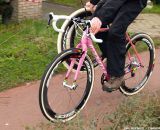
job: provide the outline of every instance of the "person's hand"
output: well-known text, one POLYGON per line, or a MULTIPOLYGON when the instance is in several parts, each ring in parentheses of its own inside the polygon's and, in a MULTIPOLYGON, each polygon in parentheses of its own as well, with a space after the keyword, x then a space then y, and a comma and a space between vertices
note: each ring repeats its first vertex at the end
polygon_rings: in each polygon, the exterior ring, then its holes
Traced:
POLYGON ((93 13, 95 11, 96 7, 96 5, 91 4, 93 3, 87 2, 85 6, 85 8, 93 13))
POLYGON ((94 35, 99 32, 100 28, 101 28, 102 24, 101 20, 97 17, 94 17, 91 21, 91 23, 90 32, 94 34, 94 35))

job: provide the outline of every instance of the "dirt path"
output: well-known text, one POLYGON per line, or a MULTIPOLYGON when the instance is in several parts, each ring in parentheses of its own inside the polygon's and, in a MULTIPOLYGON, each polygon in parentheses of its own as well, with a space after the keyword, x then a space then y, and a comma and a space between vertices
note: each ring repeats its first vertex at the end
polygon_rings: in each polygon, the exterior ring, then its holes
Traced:
MULTIPOLYGON (((18 87, 10 90, 5 91, 0 93, 0 129, 3 130, 21 130, 25 129, 26 126, 32 127, 42 122, 47 122, 47 121, 43 116, 40 111, 39 105, 38 102, 38 97, 39 81, 31 83, 29 83, 23 86, 18 87)), ((107 112, 113 111, 119 104, 125 96, 122 95, 119 91, 111 93, 106 93, 101 90, 100 77, 100 72, 98 68, 96 71, 96 75, 94 87, 92 94, 85 108, 82 112, 86 114, 88 113, 88 110, 98 114, 98 115, 102 115, 107 112)), ((147 92, 151 91, 152 92, 160 91, 160 82, 159 78, 160 70, 159 68, 160 64, 160 58, 158 57, 160 54, 160 49, 157 49, 156 52, 157 57, 153 74, 151 78, 143 91, 143 92, 147 91, 147 92)))

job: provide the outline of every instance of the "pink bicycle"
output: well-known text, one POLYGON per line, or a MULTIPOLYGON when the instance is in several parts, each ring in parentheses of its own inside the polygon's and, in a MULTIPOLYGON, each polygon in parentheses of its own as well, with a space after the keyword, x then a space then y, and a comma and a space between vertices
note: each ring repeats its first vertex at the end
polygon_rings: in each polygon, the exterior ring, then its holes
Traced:
MULTIPOLYGON (((71 48, 63 51, 55 57, 53 61, 48 66, 42 78, 39 91, 39 101, 41 110, 44 116, 49 120, 53 122, 58 121, 64 122, 69 120, 73 118, 83 109, 89 98, 91 94, 94 82, 94 68, 93 63, 88 55, 88 47, 96 60, 98 64, 102 69, 101 84, 105 83, 109 79, 109 75, 107 74, 106 67, 102 59, 98 54, 93 44, 94 41, 99 44, 103 43, 101 39, 97 39, 94 35, 90 33, 89 29, 90 25, 90 20, 87 20, 80 18, 68 16, 56 15, 50 12, 50 21, 53 20, 52 24, 54 28, 57 32, 66 32, 63 28, 59 29, 57 26, 57 21, 63 19, 72 21, 73 25, 75 25, 77 30, 78 29, 83 32, 80 41, 77 42, 76 48, 71 48)), ((133 95, 137 93, 143 89, 148 80, 151 75, 154 65, 155 54, 155 50, 154 45, 152 39, 148 35, 144 33, 140 33, 130 37, 128 33, 126 33, 126 39, 128 42, 126 46, 126 52, 125 75, 125 82, 119 89, 123 94, 128 95, 133 95)), ((103 28, 99 31, 108 31, 109 27, 107 28, 103 28)))

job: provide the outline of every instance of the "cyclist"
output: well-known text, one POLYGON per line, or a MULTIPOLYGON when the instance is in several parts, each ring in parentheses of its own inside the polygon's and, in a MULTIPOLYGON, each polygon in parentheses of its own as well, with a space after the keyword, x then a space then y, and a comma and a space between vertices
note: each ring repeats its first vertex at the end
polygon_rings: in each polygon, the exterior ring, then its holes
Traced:
POLYGON ((93 17, 91 21, 91 27, 90 29, 92 33, 97 34, 98 35, 95 36, 103 39, 103 43, 101 45, 99 44, 101 50, 103 54, 103 56, 107 58, 107 70, 110 77, 109 81, 104 83, 102 87, 104 91, 111 91, 116 90, 121 86, 124 81, 124 72, 125 62, 126 42, 125 33, 128 27, 132 22, 145 7, 147 3, 147 0, 89 0, 91 1, 86 3, 86 8, 87 8, 93 12, 93 17), (108 25, 111 24, 109 31, 101 33, 97 33, 100 28, 104 25, 108 25))

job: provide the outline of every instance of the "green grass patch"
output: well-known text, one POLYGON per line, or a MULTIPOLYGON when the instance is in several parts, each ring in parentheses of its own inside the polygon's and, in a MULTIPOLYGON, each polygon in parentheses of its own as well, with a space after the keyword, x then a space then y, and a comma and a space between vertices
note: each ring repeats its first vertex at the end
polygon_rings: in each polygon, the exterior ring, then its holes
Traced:
POLYGON ((155 13, 160 14, 160 5, 154 5, 153 8, 149 9, 151 8, 145 8, 143 11, 143 13, 155 13))
POLYGON ((31 81, 40 79, 45 69, 47 64, 51 61, 57 53, 56 48, 56 44, 57 34, 51 29, 53 28, 46 28, 46 22, 42 21, 35 21, 29 20, 23 22, 19 24, 12 24, 7 26, 1 25, 0 26, 0 91, 10 88, 14 87, 19 84, 31 81))
POLYGON ((160 46, 160 38, 156 37, 158 38, 153 38, 153 40, 155 44, 155 48, 158 48, 156 47, 160 46))
POLYGON ((116 130, 127 128, 131 129, 132 128, 140 128, 146 130, 150 128, 151 127, 157 128, 157 130, 160 126, 160 99, 159 94, 148 94, 144 95, 140 95, 132 97, 127 98, 117 109, 116 112, 109 116, 109 121, 113 124, 110 126, 110 130, 111 130, 114 128, 116 130))

